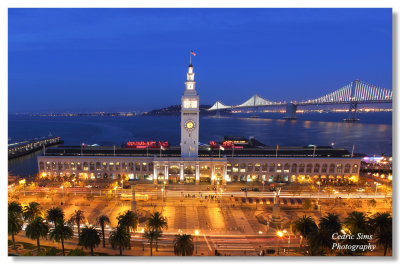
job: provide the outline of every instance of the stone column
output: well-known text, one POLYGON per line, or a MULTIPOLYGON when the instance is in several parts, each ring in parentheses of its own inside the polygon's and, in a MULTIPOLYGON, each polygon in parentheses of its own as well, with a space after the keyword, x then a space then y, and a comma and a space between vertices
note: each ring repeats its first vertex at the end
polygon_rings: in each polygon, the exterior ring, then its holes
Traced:
POLYGON ((214 184, 215 176, 215 168, 213 163, 211 166, 211 184, 213 185, 214 184))
POLYGON ((199 175, 200 173, 199 168, 199 164, 196 164, 195 167, 195 182, 197 186, 199 183, 199 179, 200 175, 199 175))
POLYGON ((157 164, 154 164, 153 167, 153 183, 156 184, 157 184, 158 175, 157 175, 158 173, 157 164))
POLYGON ((222 184, 225 185, 226 185, 226 181, 227 171, 227 165, 225 164, 223 168, 223 175, 222 184))
POLYGON ((167 165, 165 165, 165 173, 164 180, 166 183, 164 184, 168 184, 168 181, 169 177, 168 179, 169 175, 168 176, 169 172, 169 166, 167 165))
POLYGON ((183 183, 184 183, 184 168, 183 164, 180 164, 180 182, 183 183))

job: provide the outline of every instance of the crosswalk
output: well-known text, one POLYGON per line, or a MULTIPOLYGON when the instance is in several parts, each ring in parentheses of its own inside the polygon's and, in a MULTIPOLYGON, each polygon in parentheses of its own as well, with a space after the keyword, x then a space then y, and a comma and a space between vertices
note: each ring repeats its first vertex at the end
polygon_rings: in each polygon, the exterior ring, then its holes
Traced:
POLYGON ((211 241, 215 249, 219 251, 253 251, 257 250, 254 247, 247 239, 243 238, 211 238, 211 241))

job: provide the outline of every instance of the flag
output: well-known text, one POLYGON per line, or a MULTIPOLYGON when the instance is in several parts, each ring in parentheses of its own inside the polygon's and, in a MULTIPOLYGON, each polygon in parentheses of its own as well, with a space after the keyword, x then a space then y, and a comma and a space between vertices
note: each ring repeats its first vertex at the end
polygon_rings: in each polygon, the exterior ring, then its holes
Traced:
POLYGON ((196 53, 192 50, 191 49, 191 54, 194 56, 196 56, 196 53))
POLYGON ((225 150, 223 146, 220 146, 220 150, 224 150, 223 151, 225 150))
POLYGON ((278 144, 276 150, 279 150, 279 146, 278 144))
POLYGON ((160 148, 162 149, 160 150, 165 150, 164 146, 162 144, 160 148))
POLYGON ((192 151, 194 151, 194 147, 190 146, 189 145, 189 150, 192 151))

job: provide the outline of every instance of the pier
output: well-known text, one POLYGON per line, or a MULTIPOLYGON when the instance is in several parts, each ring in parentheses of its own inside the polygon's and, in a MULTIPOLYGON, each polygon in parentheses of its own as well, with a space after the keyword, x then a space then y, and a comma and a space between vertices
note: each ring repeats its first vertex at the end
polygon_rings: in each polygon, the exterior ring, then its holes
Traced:
POLYGON ((59 138, 61 137, 41 137, 43 138, 39 138, 24 140, 25 141, 16 142, 8 144, 8 159, 11 159, 26 155, 33 152, 40 150, 41 148, 56 145, 64 143, 62 142, 64 141, 59 138))

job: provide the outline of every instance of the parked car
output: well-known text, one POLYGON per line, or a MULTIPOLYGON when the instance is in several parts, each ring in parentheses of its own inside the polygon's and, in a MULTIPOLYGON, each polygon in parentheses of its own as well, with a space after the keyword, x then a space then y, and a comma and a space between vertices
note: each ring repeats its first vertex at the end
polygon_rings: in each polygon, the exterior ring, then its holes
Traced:
POLYGON ((249 190, 258 192, 259 190, 259 188, 252 188, 249 190))
POLYGON ((243 187, 239 189, 241 190, 239 191, 247 191, 247 188, 243 187))

